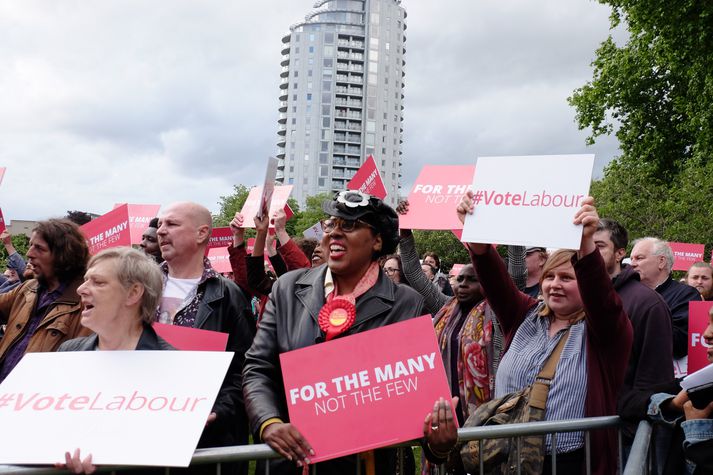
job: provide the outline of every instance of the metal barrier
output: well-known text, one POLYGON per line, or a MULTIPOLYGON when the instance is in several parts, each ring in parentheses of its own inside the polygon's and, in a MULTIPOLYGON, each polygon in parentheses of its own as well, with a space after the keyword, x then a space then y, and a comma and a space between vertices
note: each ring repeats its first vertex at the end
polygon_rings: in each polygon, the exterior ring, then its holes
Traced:
POLYGON ((624 471, 624 475, 644 475, 650 472, 651 465, 650 448, 652 437, 653 427, 651 423, 644 420, 639 423, 628 459, 624 471))
MULTIPOLYGON (((555 473, 556 457, 556 433, 585 431, 585 457, 587 473, 590 474, 591 462, 589 431, 598 429, 619 428, 621 422, 619 416, 606 416, 560 421, 547 421, 483 427, 464 428, 457 431, 460 442, 500 438, 518 437, 533 435, 553 434, 552 445, 554 449, 552 454, 553 474, 555 473)), ((192 458, 190 465, 194 465, 280 458, 266 443, 241 446, 201 449, 197 449, 192 458)), ((68 472, 45 466, 39 467, 0 465, 0 475, 57 475, 68 472)), ((110 472, 118 469, 129 470, 142 467, 120 467, 98 466, 97 472, 110 472)), ((629 471, 629 465, 633 462, 634 448, 625 474, 637 474, 645 472, 629 471)), ((648 439, 644 442, 644 434, 639 445, 646 444, 646 448, 642 449, 646 454, 648 447, 648 439)), ((418 444, 414 442, 408 442, 395 447, 409 447, 418 444)), ((220 465, 216 465, 216 475, 220 475, 220 465)), ((621 432, 619 431, 619 446, 621 455, 621 432)), ((622 472, 622 460, 619 456, 619 468, 622 472)), ((639 437, 639 432, 634 443, 636 449, 639 437)), ((312 467, 311 473, 316 474, 316 468, 312 467)), ((482 465, 480 472, 484 474, 482 465)), ((167 467, 166 474, 171 471, 167 467)))

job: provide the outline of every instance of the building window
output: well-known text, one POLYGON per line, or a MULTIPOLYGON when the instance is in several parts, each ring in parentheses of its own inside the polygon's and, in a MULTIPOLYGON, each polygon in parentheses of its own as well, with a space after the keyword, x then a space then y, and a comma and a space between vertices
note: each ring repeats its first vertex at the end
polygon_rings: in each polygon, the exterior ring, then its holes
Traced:
POLYGON ((323 117, 322 124, 323 127, 329 127, 330 125, 330 117, 323 117))
POLYGON ((333 59, 329 58, 324 58, 323 61, 323 66, 327 68, 332 68, 333 66, 333 59))
POLYGON ((310 53, 314 53, 314 46, 309 46, 309 48, 308 52, 310 53))
POLYGON ((312 99, 312 93, 307 93, 306 97, 307 99, 307 101, 311 101, 312 99))
POLYGON ((325 32, 324 36, 324 40, 325 44, 333 44, 334 42, 334 33, 329 32, 325 32))

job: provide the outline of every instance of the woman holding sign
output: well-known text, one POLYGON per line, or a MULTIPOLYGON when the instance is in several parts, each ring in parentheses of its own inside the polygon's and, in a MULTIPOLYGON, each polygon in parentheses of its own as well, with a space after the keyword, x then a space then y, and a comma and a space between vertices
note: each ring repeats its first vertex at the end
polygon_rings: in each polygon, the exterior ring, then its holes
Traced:
MULTIPOLYGON (((246 407, 255 437, 265 442, 288 460, 270 461, 270 473, 287 474, 298 473, 309 464, 314 452, 297 427, 288 422, 287 404, 280 366, 279 354, 344 336, 366 331, 418 316, 423 313, 423 298, 411 288, 393 283, 381 270, 378 263, 379 257, 394 252, 398 242, 398 215, 379 199, 354 191, 345 191, 323 204, 323 209, 330 217, 321 222, 324 233, 322 244, 329 265, 290 272, 279 278, 274 287, 252 346, 246 355, 243 382, 246 407)), ((450 401, 438 400, 424 421, 425 449, 436 460, 442 460, 456 443, 456 432, 450 401)), ((396 450, 377 450, 366 457, 367 473, 394 474, 403 462, 396 460, 396 450)), ((319 463, 317 472, 321 474, 354 473, 358 460, 355 455, 319 463)), ((402 473, 414 473, 413 460, 411 455, 402 473)), ((379 420, 365 424, 380 424, 379 420)))
MULTIPOLYGON (((467 244, 483 289, 498 318, 505 340, 505 353, 501 360, 495 380, 495 399, 519 391, 531 385, 543 365, 562 338, 566 339, 546 400, 545 420, 572 419, 616 414, 617 395, 623 381, 632 340, 631 324, 613 287, 593 238, 599 219, 590 196, 574 216, 574 224, 584 228, 579 251, 558 250, 551 255, 544 266, 541 282, 544 301, 540 302, 516 289, 496 251, 488 244, 467 244)), ((545 442, 545 454, 556 450, 557 471, 563 473, 581 473, 585 458, 583 432, 558 434, 556 446, 548 435, 545 442)), ((592 473, 604 474, 617 473, 617 440, 614 431, 596 431, 591 434, 592 473)), ((473 192, 468 192, 457 208, 459 218, 464 221, 466 213, 473 213, 473 192)), ((549 473, 551 456, 544 459, 544 473, 549 473)))

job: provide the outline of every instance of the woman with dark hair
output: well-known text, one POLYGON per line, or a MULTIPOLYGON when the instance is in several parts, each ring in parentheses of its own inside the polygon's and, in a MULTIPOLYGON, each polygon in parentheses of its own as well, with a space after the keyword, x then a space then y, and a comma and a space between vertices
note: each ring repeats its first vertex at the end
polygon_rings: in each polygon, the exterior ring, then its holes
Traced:
MULTIPOLYGON (((288 460, 270 461, 270 474, 299 474, 298 468, 310 463, 311 447, 296 427, 289 423, 279 359, 281 353, 384 326, 418 316, 423 313, 423 298, 411 288, 393 283, 381 270, 378 263, 380 257, 394 252, 398 242, 398 217, 394 210, 377 198, 355 191, 345 191, 337 194, 334 200, 324 202, 323 209, 330 217, 321 222, 324 233, 322 247, 326 253, 327 265, 309 269, 301 269, 284 275, 275 283, 252 346, 247 354, 243 375, 243 385, 246 407, 255 438, 267 443, 288 460), (334 309, 351 308, 346 319, 334 309)), ((447 454, 455 443, 456 434, 449 402, 441 401, 436 403, 437 410, 424 423, 425 451, 437 461, 437 454, 447 454)), ((353 455, 317 464, 317 474, 353 473, 358 463, 353 455)), ((396 450, 382 449, 374 452, 374 466, 378 474, 394 474, 397 466, 396 450)), ((411 474, 414 469, 412 455, 409 461, 411 474)))
POLYGON ((384 272, 394 283, 399 284, 403 284, 408 285, 402 268, 401 257, 397 254, 391 254, 383 257, 383 264, 382 268, 384 272))
MULTIPOLYGON (((574 222, 583 228, 579 251, 560 250, 551 255, 545 265, 541 279, 543 302, 539 301, 518 290, 508 275, 503 262, 491 245, 467 243, 484 291, 498 318, 505 339, 505 350, 495 378, 495 399, 520 390, 532 384, 541 368, 562 338, 566 340, 546 401, 545 419, 549 421, 616 414, 617 397, 623 381, 632 341, 632 327, 612 284, 593 238, 599 220, 592 198, 588 197, 575 215, 574 222)), ((579 473, 583 472, 585 439, 582 431, 559 434, 555 448, 549 435, 545 442, 546 454, 556 449, 557 471, 563 473, 579 473)), ((596 431, 591 434, 592 459, 592 474, 616 474, 617 442, 615 431, 596 431)), ((472 192, 468 192, 456 209, 461 220, 474 209, 472 192)), ((549 473, 551 460, 549 456, 544 459, 544 473, 549 473)))

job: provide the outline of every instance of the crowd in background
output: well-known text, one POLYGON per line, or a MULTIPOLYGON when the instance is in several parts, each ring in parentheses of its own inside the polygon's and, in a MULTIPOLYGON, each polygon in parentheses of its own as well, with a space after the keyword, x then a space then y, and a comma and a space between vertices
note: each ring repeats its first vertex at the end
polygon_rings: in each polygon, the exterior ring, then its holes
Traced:
MULTIPOLYGON (((474 423, 481 407, 538 382, 551 356, 556 363, 542 406, 543 421, 618 414, 623 418, 624 458, 630 450, 637 422, 647 418, 659 424, 655 441, 657 473, 705 473, 712 468, 713 403, 694 408, 674 375, 674 364, 688 353, 688 302, 713 299, 713 268, 706 262, 694 263, 680 282, 672 278, 673 254, 665 240, 646 236, 629 243, 627 232, 620 223, 599 217, 591 197, 571 219, 583 229, 580 249, 547 251, 544 247, 505 246, 501 254, 491 244, 466 244, 471 260, 450 273, 430 249, 421 249, 411 230, 399 228, 399 215, 409 210, 407 201, 393 209, 377 198, 348 190, 323 203, 322 241, 289 236, 284 211, 252 217, 236 214, 230 225, 234 238, 228 249, 232 273, 219 275, 206 257, 212 217, 205 207, 192 203, 171 203, 145 230, 139 250, 114 247, 91 257, 79 226, 67 219, 42 220, 32 232, 27 257, 18 255, 7 232, 0 235, 8 254, 7 269, 0 279, 0 315, 4 324, 0 348, 0 382, 29 351, 154 350, 174 349, 151 329, 153 321, 228 333, 227 350, 235 353, 198 447, 247 445, 249 438, 267 443, 285 458, 267 462, 272 473, 301 473, 314 453, 309 443, 289 420, 279 360, 279 354, 430 313, 453 399, 436 401, 424 424, 422 473, 430 473, 443 462, 451 473, 467 473, 456 439, 456 427, 474 423), (254 251, 247 253, 247 220, 256 231, 254 251)), ((415 473, 416 462, 410 450, 401 461, 396 450, 384 449, 319 463, 319 473, 348 473, 359 463, 376 473, 415 473)), ((556 445, 546 436, 542 453, 556 451, 557 471, 579 473, 585 463, 585 436, 581 431, 561 435, 556 445)), ((618 446, 615 431, 604 430, 591 433, 592 473, 615 474, 618 446)), ((94 471, 90 456, 71 449, 66 455, 66 465, 77 473, 94 471)), ((455 209, 462 221, 474 206, 468 193, 455 209)), ((247 464, 224 464, 229 473, 247 473, 247 464)), ((550 456, 532 470, 549 474, 550 456)), ((713 346, 713 322, 703 336, 713 346)))

